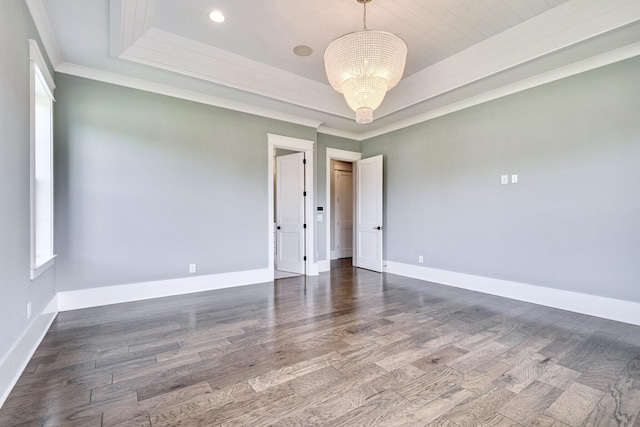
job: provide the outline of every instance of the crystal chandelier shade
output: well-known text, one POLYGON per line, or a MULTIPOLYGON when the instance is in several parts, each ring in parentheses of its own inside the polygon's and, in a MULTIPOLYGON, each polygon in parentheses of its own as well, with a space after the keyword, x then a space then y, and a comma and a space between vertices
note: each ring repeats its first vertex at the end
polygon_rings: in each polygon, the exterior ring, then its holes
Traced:
POLYGON ((328 79, 332 87, 338 92, 343 94, 350 108, 356 112, 356 122, 362 124, 372 123, 373 119, 373 110, 379 107, 383 100, 387 91, 394 87, 400 80, 404 71, 407 53, 407 45, 402 39, 391 33, 383 31, 366 29, 366 14, 365 17, 365 30, 347 34, 333 41, 327 48, 324 54, 325 67, 328 79))

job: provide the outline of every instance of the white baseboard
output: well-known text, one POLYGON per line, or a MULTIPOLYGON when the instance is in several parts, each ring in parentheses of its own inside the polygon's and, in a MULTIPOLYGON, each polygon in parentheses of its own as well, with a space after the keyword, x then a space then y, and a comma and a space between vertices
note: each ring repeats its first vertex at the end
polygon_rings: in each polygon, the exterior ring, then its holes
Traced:
POLYGON ((319 272, 325 272, 330 271, 330 261, 328 260, 319 260, 318 262, 319 272))
POLYGON ((58 312, 57 307, 57 296, 54 296, 49 303, 39 315, 33 317, 31 322, 6 354, 0 362, 0 408, 4 404, 14 386, 23 372, 40 343, 49 329, 58 312))
POLYGON ((263 269, 207 275, 129 284, 62 292, 58 292, 58 303, 59 311, 65 311, 156 298, 186 294, 246 285, 273 281, 273 269, 263 269))
POLYGON ((315 276, 319 275, 319 263, 317 262, 310 264, 310 270, 308 275, 311 276, 315 276))
POLYGON ((509 281, 442 270, 401 263, 386 261, 386 272, 403 276, 455 287, 542 305, 636 325, 640 325, 640 303, 544 287, 509 281))
POLYGON ((330 253, 330 260, 334 260, 339 259, 339 254, 337 250, 331 250, 330 253))

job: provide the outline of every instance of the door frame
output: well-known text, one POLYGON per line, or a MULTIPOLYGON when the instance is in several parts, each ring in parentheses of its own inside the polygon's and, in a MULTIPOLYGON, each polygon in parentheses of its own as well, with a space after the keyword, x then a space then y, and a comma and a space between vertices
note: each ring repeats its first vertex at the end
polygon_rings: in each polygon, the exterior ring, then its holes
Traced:
MULTIPOLYGON (((326 180, 325 187, 325 206, 325 219, 326 247, 325 260, 322 265, 321 271, 330 271, 330 255, 331 237, 330 230, 332 218, 331 217, 331 189, 330 185, 331 173, 331 160, 339 160, 353 163, 357 161, 361 160, 362 154, 357 152, 331 148, 326 148, 326 172, 325 176, 326 180)), ((358 246, 354 237, 353 248, 354 254, 358 246)), ((354 185, 354 200, 355 200, 357 188, 354 185)))
POLYGON ((267 160, 268 162, 268 226, 268 268, 270 276, 274 277, 274 261, 275 257, 274 246, 274 210, 275 206, 274 183, 274 155, 276 147, 293 151, 304 152, 306 161, 305 174, 305 189, 306 193, 305 204, 305 220, 307 227, 305 230, 305 252, 307 259, 304 264, 305 266, 305 275, 309 276, 318 275, 318 265, 314 258, 314 219, 313 215, 314 195, 314 159, 313 154, 315 141, 307 140, 272 134, 267 134, 268 140, 267 160))

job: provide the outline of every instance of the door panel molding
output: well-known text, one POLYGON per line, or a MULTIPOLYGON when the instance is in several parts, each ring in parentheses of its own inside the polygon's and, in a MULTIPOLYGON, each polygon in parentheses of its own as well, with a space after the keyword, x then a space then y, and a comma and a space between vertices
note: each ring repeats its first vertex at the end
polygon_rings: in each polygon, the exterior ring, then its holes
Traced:
POLYGON ((304 258, 305 254, 305 231, 303 227, 305 223, 305 212, 304 199, 305 185, 304 178, 305 166, 304 162, 305 158, 304 151, 292 154, 276 157, 276 193, 275 197, 276 217, 276 254, 276 269, 282 271, 301 274, 305 272, 304 258))
POLYGON ((383 175, 383 156, 379 155, 356 162, 356 215, 355 219, 356 227, 356 239, 354 263, 358 267, 379 272, 383 271, 383 175))

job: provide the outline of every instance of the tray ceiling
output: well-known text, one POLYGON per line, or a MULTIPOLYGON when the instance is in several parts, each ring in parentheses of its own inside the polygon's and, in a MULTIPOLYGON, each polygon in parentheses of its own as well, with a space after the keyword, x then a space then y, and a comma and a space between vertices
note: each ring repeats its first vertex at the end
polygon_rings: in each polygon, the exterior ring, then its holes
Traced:
POLYGON ((297 0, 110 0, 26 0, 56 70, 248 112, 321 127, 320 131, 362 139, 585 70, 640 54, 640 0, 373 0, 367 7, 367 27, 396 33, 406 41, 409 51, 404 79, 388 94, 371 125, 357 125, 342 96, 331 89, 324 74, 323 51, 338 36, 362 29, 362 6, 354 0, 301 1, 297 0), (226 15, 226 22, 214 25, 207 15, 216 8, 226 15), (293 48, 299 45, 311 46, 313 53, 305 57, 294 55, 293 48))

